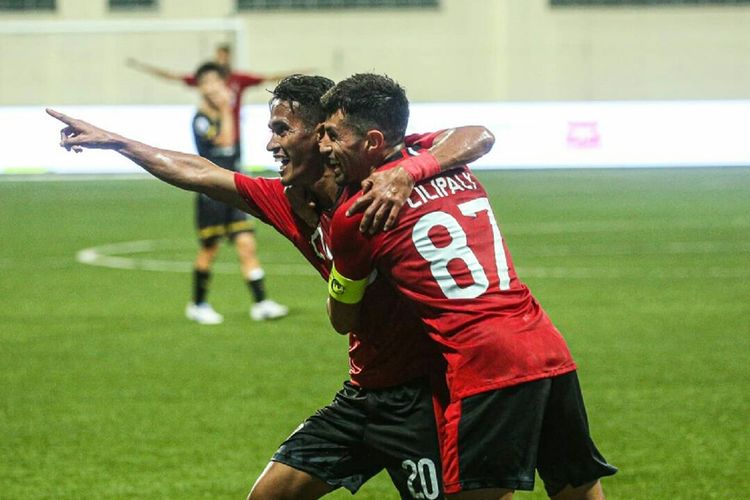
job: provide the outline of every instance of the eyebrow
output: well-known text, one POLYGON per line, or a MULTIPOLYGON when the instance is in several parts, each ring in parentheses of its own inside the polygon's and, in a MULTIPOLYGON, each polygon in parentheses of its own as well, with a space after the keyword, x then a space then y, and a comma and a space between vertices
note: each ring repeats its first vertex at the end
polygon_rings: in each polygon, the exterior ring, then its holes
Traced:
POLYGON ((273 128, 275 126, 279 126, 283 125, 285 126, 289 126, 289 123, 285 120, 281 118, 275 118, 269 120, 268 125, 269 128, 273 128))

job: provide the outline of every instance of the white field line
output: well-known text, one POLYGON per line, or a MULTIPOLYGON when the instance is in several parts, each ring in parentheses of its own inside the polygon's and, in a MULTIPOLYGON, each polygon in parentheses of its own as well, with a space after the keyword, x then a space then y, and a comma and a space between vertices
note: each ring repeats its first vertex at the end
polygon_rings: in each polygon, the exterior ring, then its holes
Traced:
MULTIPOLYGON (((136 255, 156 250, 185 248, 184 243, 164 240, 140 240, 135 241, 116 243, 82 249, 76 253, 76 260, 82 264, 119 269, 186 273, 193 272, 193 261, 179 261, 144 258, 136 255)), ((312 267, 300 264, 277 264, 270 262, 263 262, 264 269, 271 274, 295 276, 304 275, 314 275, 318 274, 312 267)), ((214 271, 225 274, 240 273, 239 263, 217 263, 214 267, 214 271)))
MULTIPOLYGON (((132 270, 188 273, 192 271, 194 264, 190 261, 178 261, 147 258, 137 255, 155 250, 174 249, 185 249, 185 242, 162 240, 140 240, 109 244, 83 249, 77 252, 76 260, 81 263, 94 266, 132 270)), ((522 278, 563 279, 613 279, 644 276, 644 272, 638 268, 586 267, 521 267, 517 268, 518 275, 522 278)), ((648 271, 648 278, 697 279, 702 277, 736 279, 750 278, 750 267, 711 267, 666 268, 648 271)), ((750 252, 750 243, 732 244, 728 242, 681 242, 662 244, 660 249, 658 244, 649 245, 649 253, 666 254, 689 254, 722 253, 731 251, 750 252)), ((316 271, 306 264, 289 264, 269 262, 264 261, 263 266, 268 273, 285 276, 317 275, 316 271)), ((605 245, 584 245, 576 247, 556 247, 556 252, 542 255, 582 255, 584 250, 594 248, 597 253, 584 255, 634 255, 633 249, 624 251, 620 248, 609 247, 609 252, 605 252, 605 245)), ((214 268, 217 273, 230 274, 239 272, 239 265, 235 263, 218 263, 214 268)))

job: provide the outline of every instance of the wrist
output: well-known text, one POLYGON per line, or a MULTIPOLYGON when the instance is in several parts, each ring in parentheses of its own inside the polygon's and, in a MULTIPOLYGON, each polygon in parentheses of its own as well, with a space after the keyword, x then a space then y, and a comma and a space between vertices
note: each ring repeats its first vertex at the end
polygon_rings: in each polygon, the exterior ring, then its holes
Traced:
POLYGON ((137 154, 142 151, 147 147, 146 145, 130 139, 117 135, 112 135, 106 142, 106 147, 103 149, 110 149, 123 154, 137 154))
POLYGON ((403 161, 400 166, 405 170, 414 181, 415 183, 433 176, 441 172, 441 168, 436 158, 429 151, 425 151, 415 156, 412 156, 403 161))

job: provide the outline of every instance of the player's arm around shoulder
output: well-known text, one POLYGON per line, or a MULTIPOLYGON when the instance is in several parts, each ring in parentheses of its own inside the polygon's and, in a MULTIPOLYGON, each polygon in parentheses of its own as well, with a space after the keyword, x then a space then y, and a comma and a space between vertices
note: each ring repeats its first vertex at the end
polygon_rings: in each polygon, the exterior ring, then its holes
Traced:
POLYGON ((370 248, 370 239, 359 232, 359 221, 361 214, 348 218, 345 213, 345 206, 341 206, 333 216, 331 227, 330 249, 333 255, 333 265, 329 277, 327 307, 329 318, 334 329, 341 334, 345 334, 357 328, 363 298, 374 272, 370 248))
POLYGON ((363 211, 360 227, 360 231, 374 234, 380 230, 387 231, 395 225, 401 209, 412 192, 415 183, 438 174, 442 171, 461 166, 479 159, 491 150, 495 141, 494 135, 484 126, 464 126, 425 134, 413 134, 405 138, 405 146, 420 150, 420 154, 406 158, 393 169, 372 173, 362 184, 365 194, 349 208, 349 215, 363 211))

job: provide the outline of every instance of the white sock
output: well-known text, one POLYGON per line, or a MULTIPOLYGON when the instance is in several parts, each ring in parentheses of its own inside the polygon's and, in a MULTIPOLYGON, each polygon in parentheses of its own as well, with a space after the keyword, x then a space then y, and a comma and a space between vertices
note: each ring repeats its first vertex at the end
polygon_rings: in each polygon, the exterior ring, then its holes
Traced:
POLYGON ((260 280, 264 278, 265 274, 264 270, 259 267, 252 270, 248 273, 248 280, 251 281, 255 281, 260 280))

